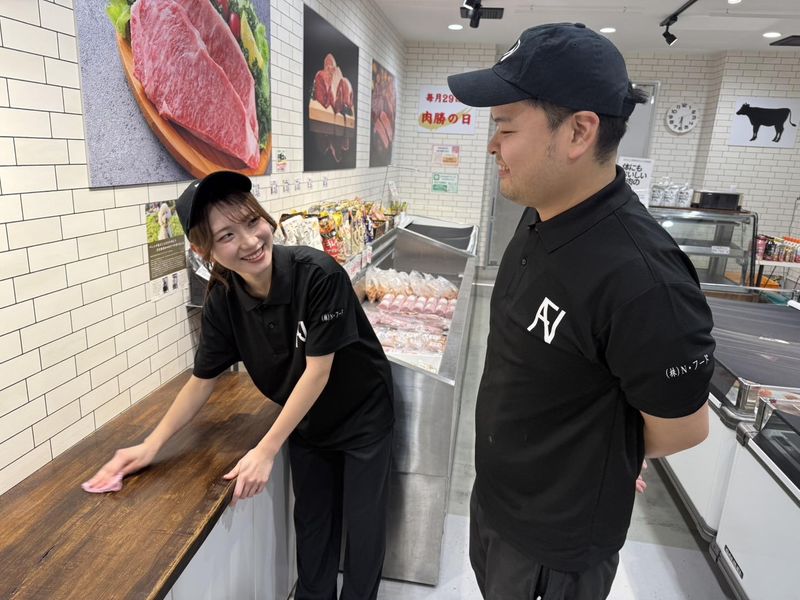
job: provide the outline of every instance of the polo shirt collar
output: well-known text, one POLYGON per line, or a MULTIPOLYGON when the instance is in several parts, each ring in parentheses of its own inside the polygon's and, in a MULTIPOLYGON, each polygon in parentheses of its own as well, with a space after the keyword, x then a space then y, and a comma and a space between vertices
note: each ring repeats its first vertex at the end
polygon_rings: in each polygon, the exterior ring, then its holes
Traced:
POLYGON ((273 245, 272 252, 272 279, 271 286, 268 296, 263 300, 252 296, 247 292, 245 284, 241 277, 235 273, 231 274, 231 284, 241 306, 247 311, 251 311, 260 306, 284 305, 291 303, 293 274, 291 253, 288 249, 278 245, 273 245))
POLYGON ((538 233, 545 249, 549 254, 587 231, 596 224, 627 202, 630 198, 624 172, 620 167, 616 165, 616 177, 611 183, 579 204, 558 215, 546 221, 540 221, 537 213, 533 210, 531 216, 527 220, 528 227, 534 227, 538 233))

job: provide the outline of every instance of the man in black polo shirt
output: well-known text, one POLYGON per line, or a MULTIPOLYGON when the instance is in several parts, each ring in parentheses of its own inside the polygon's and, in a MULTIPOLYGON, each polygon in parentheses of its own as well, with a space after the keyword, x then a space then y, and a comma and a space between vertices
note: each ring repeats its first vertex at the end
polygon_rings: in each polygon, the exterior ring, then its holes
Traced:
POLYGON ((498 163, 501 193, 526 209, 499 267, 492 299, 487 355, 476 408, 476 478, 471 505, 470 557, 481 591, 488 599, 599 600, 608 596, 630 520, 636 479, 644 458, 664 456, 694 446, 707 436, 708 420, 706 403, 713 362, 712 320, 692 264, 638 200, 615 165, 616 150, 635 105, 645 100, 630 84, 622 56, 611 42, 580 24, 563 23, 529 28, 493 68, 449 77, 450 88, 460 101, 470 106, 490 106, 497 129, 488 146, 498 163))

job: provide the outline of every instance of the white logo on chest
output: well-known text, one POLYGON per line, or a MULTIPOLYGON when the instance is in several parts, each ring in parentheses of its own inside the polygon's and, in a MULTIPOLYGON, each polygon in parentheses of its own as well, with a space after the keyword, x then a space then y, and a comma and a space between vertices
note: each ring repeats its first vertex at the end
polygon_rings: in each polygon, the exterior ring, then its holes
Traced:
POLYGON ((545 297, 538 309, 534 320, 527 329, 530 333, 541 320, 544 328, 544 339, 546 343, 550 344, 554 337, 557 329, 559 325, 566 313, 553 303, 549 298, 545 297), (550 317, 551 308, 554 312, 555 320, 551 322, 550 317))
POLYGON ((306 326, 302 320, 298 322, 298 326, 296 336, 296 348, 298 348, 300 342, 305 342, 307 334, 306 326))

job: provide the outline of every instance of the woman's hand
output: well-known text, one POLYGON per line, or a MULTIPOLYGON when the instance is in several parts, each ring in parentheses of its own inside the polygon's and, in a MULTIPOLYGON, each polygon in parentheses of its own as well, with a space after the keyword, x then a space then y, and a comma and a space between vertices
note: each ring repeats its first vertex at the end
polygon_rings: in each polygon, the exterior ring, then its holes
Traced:
POLYGON ((263 491, 269 479, 274 461, 274 454, 260 448, 256 447, 243 456, 232 470, 222 477, 227 480, 236 479, 236 484, 232 500, 230 505, 234 507, 239 500, 255 496, 263 491))
POLYGON ((136 446, 120 449, 116 451, 112 459, 107 463, 87 482, 87 486, 94 488, 104 488, 109 486, 117 476, 124 476, 139 470, 149 465, 155 457, 158 449, 150 445, 145 442, 136 446))

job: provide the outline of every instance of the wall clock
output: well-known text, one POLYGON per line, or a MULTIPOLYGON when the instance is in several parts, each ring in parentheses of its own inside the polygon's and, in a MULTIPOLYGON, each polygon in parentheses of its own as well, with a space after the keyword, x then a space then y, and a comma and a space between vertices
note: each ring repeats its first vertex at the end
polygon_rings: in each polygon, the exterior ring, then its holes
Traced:
POLYGON ((666 117, 666 123, 669 129, 678 134, 686 133, 694 128, 697 124, 699 116, 699 111, 689 103, 683 102, 674 105, 667 110, 666 117))

